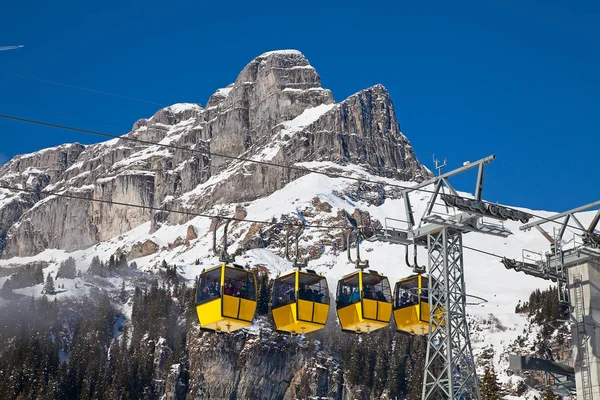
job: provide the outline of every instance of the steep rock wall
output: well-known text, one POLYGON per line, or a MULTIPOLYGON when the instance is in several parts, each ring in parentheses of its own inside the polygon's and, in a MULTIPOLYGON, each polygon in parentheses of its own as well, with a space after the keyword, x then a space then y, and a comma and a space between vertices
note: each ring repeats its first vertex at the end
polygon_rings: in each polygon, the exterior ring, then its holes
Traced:
POLYGON ((44 190, 109 201, 206 212, 216 204, 241 203, 267 196, 305 173, 232 159, 238 157, 287 165, 309 161, 331 161, 342 164, 354 163, 372 173, 409 180, 425 179, 430 174, 418 161, 406 137, 401 133, 389 93, 380 85, 366 89, 336 104, 330 91, 321 87, 321 78, 302 53, 292 50, 267 52, 252 60, 240 73, 235 82, 211 95, 206 108, 196 104, 181 103, 161 109, 150 118, 138 120, 129 133, 120 138, 85 147, 79 144, 65 145, 14 158, 0 170, 0 184, 32 190, 29 194, 0 190, 0 249, 3 257, 34 255, 47 248, 80 249, 118 235, 150 220, 154 230, 164 223, 185 223, 190 216, 90 202, 44 195, 44 190))

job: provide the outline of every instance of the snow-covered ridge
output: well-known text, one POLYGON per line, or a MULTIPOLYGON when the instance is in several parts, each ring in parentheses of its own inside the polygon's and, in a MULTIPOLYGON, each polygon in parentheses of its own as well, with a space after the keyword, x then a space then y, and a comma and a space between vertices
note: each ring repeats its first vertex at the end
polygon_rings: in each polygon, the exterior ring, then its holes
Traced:
POLYGON ((55 151, 66 150, 75 146, 82 146, 83 148, 88 147, 77 142, 74 143, 67 143, 52 147, 45 148, 34 152, 17 155, 12 159, 5 164, 0 166, 0 170, 1 169, 7 166, 11 163, 18 160, 23 160, 44 155, 45 153, 55 151))
POLYGON ((188 110, 201 111, 202 109, 201 105, 193 103, 177 103, 167 107, 165 109, 176 114, 181 113, 188 110))
POLYGON ((299 51, 294 49, 287 49, 283 50, 276 50, 270 51, 263 53, 258 57, 256 58, 262 58, 267 57, 273 55, 301 55, 303 54, 299 51))

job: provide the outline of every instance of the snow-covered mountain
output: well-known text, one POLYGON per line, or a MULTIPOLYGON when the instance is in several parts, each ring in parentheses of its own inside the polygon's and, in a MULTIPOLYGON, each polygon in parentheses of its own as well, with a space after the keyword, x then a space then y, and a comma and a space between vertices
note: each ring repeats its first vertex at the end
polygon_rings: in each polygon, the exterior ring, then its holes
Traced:
MULTIPOLYGON (((308 224, 343 225, 344 211, 367 224, 380 225, 389 217, 404 220, 404 208, 396 189, 314 174, 309 174, 208 155, 202 151, 299 166, 401 185, 410 185, 431 175, 428 169, 418 162, 407 138, 401 133, 389 95, 381 84, 368 88, 337 104, 329 90, 321 88, 319 75, 300 52, 287 50, 266 53, 251 61, 232 84, 212 94, 205 109, 198 104, 178 104, 159 110, 153 117, 137 121, 127 137, 158 143, 153 145, 119 139, 88 146, 69 144, 14 158, 0 169, 0 184, 31 189, 36 195, 0 189, 0 287, 24 266, 39 265, 44 275, 56 275, 61 262, 72 256, 83 276, 73 279, 60 279, 64 289, 52 297, 59 299, 88 295, 92 288, 119 291, 123 277, 109 277, 101 282, 85 278, 94 256, 106 261, 124 256, 149 276, 159 272, 162 261, 177 266, 177 273, 191 285, 201 270, 218 262, 212 251, 211 219, 158 212, 44 195, 42 190, 76 194, 83 197, 197 212, 237 214, 258 222, 303 217, 308 224), (189 148, 192 152, 161 145, 189 148)), ((491 363, 508 386, 513 378, 507 374, 508 348, 528 328, 525 316, 514 312, 518 301, 526 301, 533 289, 548 287, 548 283, 505 269, 497 257, 466 250, 465 257, 467 293, 486 300, 470 307, 473 347, 482 367, 491 363)), ((281 227, 257 223, 235 222, 230 225, 230 251, 238 253, 238 263, 267 268, 272 277, 292 266, 283 256, 281 227)), ((325 275, 332 290, 340 277, 354 270, 347 261, 341 231, 326 229, 306 229, 300 243, 303 256, 309 259, 309 267, 325 275)), ((536 232, 519 232, 518 223, 508 222, 504 225, 515 234, 505 239, 472 233, 465 235, 464 245, 502 256, 521 258, 521 249, 546 250, 546 240, 536 232)), ((413 272, 404 264, 404 247, 382 243, 364 243, 363 252, 372 268, 389 276, 391 283, 413 272)), ((429 187, 410 195, 416 215, 422 215, 433 188, 429 187)), ((189 386, 210 392, 202 360, 191 361, 190 370, 203 374, 203 380, 189 386)), ((43 289, 43 283, 12 289, 18 295, 39 296, 43 289)), ((204 349, 203 335, 189 335, 189 348, 204 349)), ((131 305, 124 304, 122 325, 131 319, 131 305)), ((131 292, 137 280, 128 277, 127 291, 131 292)), ((249 332, 260 331, 260 320, 249 332)), ((549 216, 549 212, 533 211, 536 215, 549 216)), ((418 259, 426 264, 424 249, 418 259)), ((0 297, 0 305, 11 303, 0 297)), ((582 214, 582 221, 593 216, 582 214)))
MULTIPOLYGON (((304 56, 296 51, 278 51, 266 53, 252 60, 241 72, 235 82, 213 94, 204 108, 198 104, 177 104, 160 110, 150 118, 137 121, 126 137, 189 149, 187 151, 119 139, 85 147, 78 144, 65 145, 14 158, 0 169, 0 182, 9 185, 79 194, 92 198, 156 206, 166 206, 197 211, 208 210, 216 204, 241 203, 269 195, 303 173, 208 155, 203 152, 288 164, 312 161, 329 161, 359 164, 376 174, 408 180, 426 177, 430 173, 418 162, 406 137, 401 133, 388 92, 380 84, 366 89, 336 104, 330 91, 320 87, 320 77, 304 56)), ((6 237, 6 245, 0 249, 4 257, 33 255, 48 248, 75 250, 109 239, 149 221, 155 231, 162 222, 181 223, 190 217, 138 209, 111 207, 96 203, 13 193, 0 191, 0 238, 6 237)))

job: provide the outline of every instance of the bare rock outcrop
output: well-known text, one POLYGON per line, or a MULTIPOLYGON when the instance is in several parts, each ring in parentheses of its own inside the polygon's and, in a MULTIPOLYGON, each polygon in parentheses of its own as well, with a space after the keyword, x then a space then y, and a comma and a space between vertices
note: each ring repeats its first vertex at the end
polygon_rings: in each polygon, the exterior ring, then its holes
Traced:
POLYGON ((133 259, 150 255, 155 253, 159 250, 159 246, 154 242, 148 239, 143 242, 134 244, 131 249, 129 255, 129 259, 133 259))
POLYGON ((120 138, 89 146, 70 144, 16 157, 0 169, 0 184, 31 190, 26 193, 0 189, 0 251, 3 258, 34 255, 48 248, 71 250, 81 249, 121 234, 146 222, 155 230, 165 223, 186 223, 192 216, 163 211, 152 211, 147 207, 207 211, 217 204, 239 204, 269 195, 305 173, 297 171, 240 161, 236 157, 287 164, 310 161, 329 161, 331 165, 352 163, 371 173, 407 180, 421 180, 431 173, 418 162, 407 138, 401 133, 389 94, 381 84, 366 89, 336 104, 330 90, 322 88, 320 76, 300 52, 293 50, 267 52, 253 59, 240 73, 234 83, 213 93, 204 109, 200 104, 180 103, 159 110, 152 117, 138 120, 131 131, 120 138), (49 195, 43 191, 66 193, 82 198, 71 199, 49 195), (137 203, 138 208, 126 207, 115 203, 137 203), (91 202, 87 198, 108 201, 114 204, 91 202), (127 139, 139 139, 145 144, 127 139))
POLYGON ((333 358, 313 353, 309 348, 292 337, 286 337, 275 335, 268 330, 259 336, 239 334, 228 336, 207 335, 192 329, 188 334, 188 346, 190 350, 189 365, 192 378, 189 383, 187 399, 204 399, 211 398, 278 399, 315 398, 346 399, 342 375, 337 361, 333 358))

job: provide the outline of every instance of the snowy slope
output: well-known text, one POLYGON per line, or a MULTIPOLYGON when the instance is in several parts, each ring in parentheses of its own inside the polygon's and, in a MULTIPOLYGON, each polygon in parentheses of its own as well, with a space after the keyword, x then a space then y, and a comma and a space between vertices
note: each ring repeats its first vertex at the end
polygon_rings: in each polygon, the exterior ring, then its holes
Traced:
MULTIPOLYGON (((183 225, 165 226, 150 234, 150 223, 144 224, 120 236, 83 250, 70 253, 60 250, 47 250, 34 257, 0 260, 0 268, 41 260, 48 261, 52 264, 44 270, 44 275, 56 273, 59 263, 70 256, 75 258, 79 268, 84 273, 94 255, 105 261, 119 249, 128 252, 132 245, 150 239, 162 249, 154 254, 134 260, 142 271, 154 272, 163 260, 178 266, 179 272, 190 284, 203 269, 218 262, 211 249, 210 219, 198 217, 183 225), (178 237, 185 238, 189 224, 194 225, 199 237, 186 245, 168 248, 178 237), (201 265, 193 265, 198 258, 201 265)), ((506 330, 488 330, 471 334, 475 355, 491 345, 496 349, 494 362, 501 372, 507 365, 507 357, 502 350, 522 332, 526 325, 525 317, 514 313, 516 302, 526 300, 534 289, 548 287, 548 282, 505 269, 498 258, 469 250, 465 250, 466 287, 469 295, 485 298, 485 302, 470 298, 475 304, 467 307, 471 318, 485 321, 491 313, 506 330)), ((389 198, 379 207, 341 197, 339 193, 355 182, 349 180, 310 174, 296 180, 267 197, 245 204, 248 219, 257 220, 279 219, 283 214, 294 215, 297 210, 310 207, 315 196, 333 206, 331 213, 320 213, 313 217, 307 217, 307 223, 320 223, 324 217, 333 217, 341 208, 351 213, 357 208, 368 211, 373 217, 383 222, 388 217, 405 220, 403 200, 389 198)), ((474 233, 464 235, 464 245, 503 256, 520 258, 522 248, 544 251, 548 248, 546 241, 537 231, 520 232, 518 222, 508 222, 504 225, 514 233, 506 239, 474 233)), ((404 263, 404 246, 364 241, 361 254, 370 261, 371 268, 388 276, 392 285, 396 280, 413 273, 404 263)), ((335 289, 336 281, 353 270, 353 265, 349 264, 345 253, 334 254, 330 248, 326 248, 320 258, 309 262, 309 267, 327 276, 331 291, 335 289)), ((280 249, 255 249, 247 252, 236 261, 242 264, 264 264, 274 276, 290 268, 291 264, 280 256, 280 249)), ((65 287, 56 297, 88 295, 88 287, 79 279, 71 281, 62 279, 65 287)), ((416 216, 421 216, 431 195, 425 191, 417 191, 411 197, 416 216)), ((326 163, 319 163, 310 167, 333 167, 356 176, 375 179, 356 166, 342 167, 326 163)), ((304 237, 313 236, 310 240, 301 242, 302 247, 317 244, 326 230, 308 229, 304 237)), ((230 238, 244 237, 251 223, 232 224, 230 238)), ((18 289, 15 293, 39 296, 43 285, 30 288, 18 289)), ((120 289, 121 279, 107 279, 107 286, 120 289)), ((427 264, 426 251, 421 248, 419 255, 419 264, 427 264)), ((580 217, 583 223, 592 219, 594 213, 582 213, 580 217)), ((219 210, 233 211, 235 205, 219 206, 219 210)), ((394 181, 387 178, 387 182, 410 186, 411 183, 394 181)), ((549 216, 549 212, 531 211, 536 215, 549 216)), ((229 249, 234 252, 240 241, 235 241, 229 249)), ((501 374, 501 379, 505 381, 510 378, 501 374)), ((0 277, 0 288, 5 279, 0 277)))

